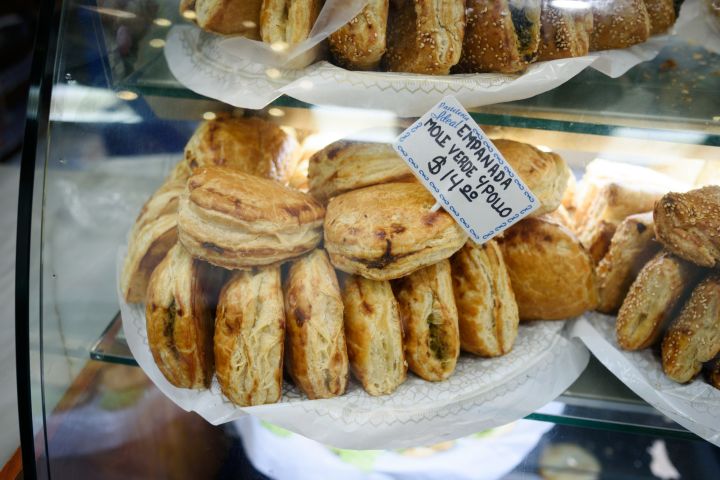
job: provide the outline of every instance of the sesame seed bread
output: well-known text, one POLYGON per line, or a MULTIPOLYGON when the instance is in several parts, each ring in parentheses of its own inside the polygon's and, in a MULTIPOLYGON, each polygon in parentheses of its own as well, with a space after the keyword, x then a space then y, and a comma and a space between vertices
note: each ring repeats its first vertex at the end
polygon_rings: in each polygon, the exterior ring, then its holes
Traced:
POLYGON ((650 35, 650 20, 644 0, 592 0, 591 5, 593 16, 593 29, 590 42, 590 51, 596 51, 625 48, 646 41, 650 35))
POLYGON ((370 0, 360 13, 348 23, 329 36, 329 47, 336 62, 341 66, 354 70, 373 70, 378 67, 386 50, 387 42, 387 29, 389 0, 370 0))
POLYGON ((593 17, 591 9, 584 9, 570 10, 553 6, 553 0, 543 0, 541 8, 541 19, 540 42, 538 53, 538 61, 542 61, 583 56, 589 54, 590 38, 593 27, 593 17))

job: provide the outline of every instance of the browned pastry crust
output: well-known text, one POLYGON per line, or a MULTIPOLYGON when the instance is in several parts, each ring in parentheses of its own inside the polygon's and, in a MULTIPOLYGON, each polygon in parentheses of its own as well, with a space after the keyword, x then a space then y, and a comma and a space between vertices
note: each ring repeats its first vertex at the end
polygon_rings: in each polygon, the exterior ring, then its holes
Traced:
POLYGON ((282 394, 282 378, 285 319, 279 267, 266 267, 248 271, 235 272, 221 292, 217 309, 214 347, 216 374, 223 394, 233 403, 240 406, 258 405, 277 402, 282 394))
POLYGON ((433 197, 422 185, 415 183, 388 183, 352 191, 332 198, 328 204, 324 231, 326 248, 335 267, 345 272, 376 280, 387 280, 398 278, 449 257, 463 246, 468 236, 449 214, 442 210, 435 212, 430 211, 435 202, 433 197))
POLYGON ((499 240, 519 310, 520 320, 556 320, 574 317, 597 307, 597 282, 591 258, 571 231, 551 216, 543 216, 526 218, 506 231, 503 237, 499 240))
POLYGON ((590 45, 590 38, 593 27, 593 17, 591 9, 578 9, 572 10, 555 7, 552 0, 542 0, 541 13, 541 22, 540 43, 538 61, 542 61, 583 56, 588 54, 590 45))
POLYGON ((386 50, 386 36, 389 4, 388 0, 370 0, 363 10, 347 24, 329 36, 329 47, 336 61, 339 65, 352 70, 373 70, 377 68, 386 50))
POLYGON ((129 236, 134 237, 147 225, 166 215, 176 216, 179 202, 179 198, 185 187, 185 182, 171 180, 164 183, 146 202, 141 209, 129 236))
POLYGON ((698 265, 712 268, 720 266, 720 186, 715 185, 693 190, 686 193, 668 193, 656 204, 654 212, 656 236, 666 249, 677 255, 698 265))
POLYGON ((451 270, 449 260, 443 260, 435 264, 417 271, 410 275, 394 282, 393 286, 398 303, 403 326, 405 355, 410 368, 415 374, 428 381, 439 381, 447 379, 454 371, 460 350, 460 343, 458 321, 458 314, 453 293, 451 270))
POLYGON ((544 152, 529 144, 505 139, 493 139, 493 143, 519 176, 540 202, 540 207, 531 215, 536 216, 556 210, 560 205, 570 177, 571 173, 564 159, 559 155, 553 152, 544 152))
POLYGON ((390 394, 405 381, 407 368, 403 347, 402 328, 397 302, 394 296, 389 282, 369 280, 358 276, 350 276, 345 280, 342 293, 344 306, 344 318, 347 347, 351 370, 367 392, 374 396, 390 394))
POLYGON ((261 177, 275 180, 286 184, 296 168, 297 158, 297 140, 273 123, 255 117, 245 118, 238 118, 227 116, 220 116, 219 118, 201 123, 185 147, 184 155, 189 171, 205 166, 223 166, 261 177))
POLYGON ((253 39, 260 39, 259 32, 260 8, 263 0, 183 0, 180 3, 180 11, 181 15, 185 10, 195 10, 197 24, 205 30, 217 33, 230 35, 237 34, 253 39))
POLYGON ((593 28, 590 43, 590 50, 595 51, 626 48, 645 41, 650 37, 650 20, 644 0, 592 0, 591 4, 593 16, 593 28))
POLYGON ((160 370, 169 382, 176 387, 198 389, 209 387, 213 372, 213 340, 214 318, 218 290, 222 283, 223 272, 192 258, 180 244, 176 244, 156 269, 150 279, 147 293, 146 316, 148 343, 154 359, 160 370))
POLYGON ((192 255, 219 266, 230 269, 241 269, 255 266, 275 264, 301 255, 313 249, 321 241, 324 210, 310 195, 296 191, 272 181, 221 167, 206 167, 196 172, 188 181, 186 190, 182 193, 178 214, 178 227, 179 239, 192 255))
POLYGON ((457 307, 461 346, 463 350, 485 357, 494 357, 504 355, 511 350, 518 333, 519 313, 509 276, 499 247, 493 239, 481 245, 469 242, 451 258, 454 294, 457 307))
POLYGON ((651 211, 643 214, 631 215, 621 223, 612 239, 608 252, 599 263, 597 269, 599 285, 599 301, 598 310, 605 313, 614 313, 621 305, 634 279, 645 264, 656 254, 660 247, 659 243, 654 240, 654 224, 651 211))
POLYGON ((578 235, 579 239, 590 255, 596 265, 608 252, 612 239, 615 234, 617 227, 615 223, 603 220, 588 225, 586 228, 579 230, 578 235))
POLYGON ((705 372, 705 376, 709 384, 716 388, 716 389, 720 389, 720 356, 709 362, 705 364, 704 368, 705 372))
POLYGON ((645 5, 649 16, 650 24, 650 35, 655 35, 664 33, 670 29, 674 24, 676 20, 675 0, 644 0, 645 5))
POLYGON ((335 272, 325 252, 318 249, 292 263, 284 283, 284 295, 286 318, 286 369, 296 385, 311 399, 333 397, 344 394, 348 375, 348 361, 343 322, 343 304, 335 272))
POLYGON ((337 141, 317 152, 311 157, 309 162, 308 177, 310 192, 314 197, 323 202, 332 197, 344 192, 382 183, 412 181, 415 177, 409 168, 389 144, 372 143, 345 141, 337 141))
POLYGON ((451 68, 459 61, 461 53, 465 28, 465 0, 395 0, 390 4, 387 34, 387 51, 384 58, 384 64, 387 71, 444 75, 449 73, 451 68))
POLYGON ((262 0, 262 5, 260 13, 260 33, 263 41, 272 44, 281 44, 294 45, 300 43, 308 38, 323 5, 324 1, 318 0, 262 0))
POLYGON ((707 277, 696 286, 678 317, 669 328, 662 342, 662 363, 665 374, 672 379, 680 383, 684 383, 693 379, 701 370, 704 362, 710 361, 720 353, 720 274, 716 273, 707 277))
POLYGON ((524 70, 537 56, 540 39, 540 0, 467 0, 467 24, 461 58, 456 70, 464 73, 489 72, 514 73, 524 70))
POLYGON ((617 316, 616 331, 618 344, 625 350, 640 350, 653 345, 663 332, 667 322, 671 317, 677 304, 692 287, 700 271, 697 267, 664 251, 659 253, 644 266, 631 286, 617 316))

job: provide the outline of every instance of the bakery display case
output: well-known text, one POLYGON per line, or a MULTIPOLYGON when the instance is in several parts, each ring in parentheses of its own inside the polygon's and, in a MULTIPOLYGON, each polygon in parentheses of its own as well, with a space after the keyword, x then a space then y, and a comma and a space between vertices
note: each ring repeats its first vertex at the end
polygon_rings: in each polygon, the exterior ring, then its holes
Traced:
MULTIPOLYGON (((47 3, 41 14, 22 167, 18 224, 16 341, 23 465, 27 478, 337 478, 713 478, 720 464, 718 365, 719 311, 717 217, 720 207, 720 33, 699 43, 687 31, 715 32, 712 2, 685 0, 674 31, 607 54, 585 50, 557 60, 545 49, 537 62, 518 57, 490 73, 465 73, 478 58, 459 61, 464 72, 429 71, 396 53, 404 41, 388 25, 390 56, 382 61, 374 49, 363 59, 335 32, 327 54, 315 43, 292 58, 306 61, 299 69, 276 65, 278 52, 262 54, 253 65, 230 55, 243 41, 204 35, 199 2, 68 0, 47 3), (390 145, 447 94, 456 97, 522 183, 542 207, 482 246, 473 243, 448 209, 433 208, 434 198, 390 145), (307 63, 311 52, 334 62, 307 63)), ((308 38, 333 25, 322 13, 308 38)), ((542 8, 577 8, 588 19, 586 1, 542 8)), ((368 2, 354 1, 338 11, 355 14, 368 2)), ((243 35, 260 36, 246 20, 243 35)), ((478 28, 465 41, 481 42, 478 28)))

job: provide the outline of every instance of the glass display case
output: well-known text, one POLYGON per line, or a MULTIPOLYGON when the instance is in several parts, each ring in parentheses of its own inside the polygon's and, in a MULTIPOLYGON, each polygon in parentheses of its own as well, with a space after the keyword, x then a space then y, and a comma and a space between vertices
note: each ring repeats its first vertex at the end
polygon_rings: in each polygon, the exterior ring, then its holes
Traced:
MULTIPOLYGON (((340 138, 389 143, 415 119, 396 116, 393 111, 308 104, 283 95, 262 110, 240 109, 192 92, 171 75, 163 50, 169 29, 184 21, 174 0, 99 1, 61 0, 42 11, 21 176, 17 262, 17 316, 18 386, 24 473, 29 478, 336 478, 459 478, 713 478, 720 465, 718 448, 674 421, 639 397, 599 361, 592 357, 581 376, 557 398, 522 419, 467 436, 407 449, 362 451, 325 446, 251 417, 216 426, 174 404, 145 375, 128 347, 118 306, 118 278, 124 244, 141 207, 183 156, 183 149, 199 123, 223 115, 260 117, 294 134, 309 154, 340 138)), ((587 69, 559 87, 528 99, 470 109, 471 116, 489 136, 513 139, 560 153, 579 180, 590 162, 598 158, 646 167, 692 185, 720 184, 720 55, 671 35, 659 55, 615 79, 587 69)))

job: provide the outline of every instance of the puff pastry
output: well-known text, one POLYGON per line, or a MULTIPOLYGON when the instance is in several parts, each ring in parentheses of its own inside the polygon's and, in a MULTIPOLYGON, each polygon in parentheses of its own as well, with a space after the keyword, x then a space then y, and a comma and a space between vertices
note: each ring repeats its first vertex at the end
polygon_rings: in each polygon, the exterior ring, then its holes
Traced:
POLYGON ((227 35, 238 34, 253 39, 259 40, 259 29, 260 9, 262 0, 181 0, 180 5, 180 11, 181 15, 185 10, 194 10, 196 14, 196 20, 199 26, 205 30, 227 35))
POLYGON ((329 36, 329 47, 336 61, 339 65, 352 70, 373 70, 377 68, 386 50, 386 40, 389 0, 370 0, 360 13, 347 24, 329 36))
POLYGON ((180 244, 176 244, 152 274, 148 287, 146 309, 146 321, 149 346, 156 364, 168 381, 176 387, 196 389, 208 388, 213 374, 213 340, 214 318, 218 291, 224 277, 223 272, 199 261, 193 259, 180 244))
POLYGON ((431 194, 422 186, 416 183, 388 183, 352 191, 332 198, 327 207, 324 232, 326 249, 334 266, 340 270, 375 280, 387 280, 401 277, 449 257, 465 243, 467 236, 448 213, 441 210, 436 212, 430 211, 435 202, 431 194))
POLYGON ((404 334, 404 349, 410 370, 427 381, 438 381, 445 380, 454 372, 460 350, 460 343, 458 321, 458 313, 453 292, 451 270, 449 260, 443 260, 396 281, 393 286, 398 301, 404 334))
POLYGON ((507 230, 499 241, 517 303, 521 320, 556 320, 574 317, 588 310, 596 308, 598 300, 597 289, 597 281, 592 260, 573 233, 565 226, 550 216, 544 215, 539 217, 529 217, 507 230))
POLYGON ((284 297, 286 317, 286 342, 285 359, 286 369, 292 379, 310 399, 325 398, 342 395, 346 388, 348 372, 348 360, 343 322, 343 304, 337 279, 326 253, 319 248, 309 254, 293 262, 290 267, 284 283, 284 297))
POLYGON ((415 178, 410 169, 389 144, 371 143, 344 141, 339 141, 331 144, 314 154, 309 160, 308 178, 310 193, 320 201, 325 201, 329 198, 348 191, 383 183, 411 181, 415 178))
POLYGON ((697 267, 664 251, 659 253, 644 266, 631 286, 617 316, 616 331, 618 344, 625 350, 640 350, 653 345, 661 335, 676 306, 692 286, 700 271, 697 267))
POLYGON ((393 0, 390 5, 387 33, 387 51, 384 58, 384 63, 387 71, 444 75, 449 73, 451 67, 458 63, 462 51, 465 26, 465 0, 393 0))
POLYGON ((273 123, 255 117, 239 118, 221 115, 217 119, 201 123, 185 147, 184 154, 187 170, 191 171, 206 166, 223 166, 261 177, 276 180, 286 185, 294 172, 298 159, 297 151, 298 147, 296 139, 273 123))
POLYGON ((698 265, 712 268, 720 266, 720 186, 715 185, 693 190, 686 193, 667 193, 656 205, 654 211, 655 229, 658 240, 671 252, 698 265))
POLYGON ((593 16, 593 29, 590 42, 590 50, 595 51, 625 48, 645 41, 649 38, 651 25, 644 0, 592 0, 591 5, 593 16))
POLYGON ((375 396, 391 394, 406 378, 407 366, 403 348, 402 329, 397 302, 388 281, 375 281, 356 276, 348 276, 345 281, 342 292, 344 307, 344 321, 348 355, 352 372, 369 394, 375 396))
POLYGON ((267 43, 293 45, 300 43, 308 38, 325 0, 263 0, 260 15, 260 33, 263 41, 267 43))
POLYGON ((282 378, 285 320, 279 267, 267 267, 248 271, 235 272, 221 292, 217 310, 214 340, 214 352, 217 378, 223 393, 233 403, 240 406, 258 405, 277 402, 282 394, 282 378))
POLYGON ((514 73, 524 70, 528 64, 536 59, 540 40, 540 0, 467 0, 467 24, 461 58, 456 71, 469 73, 488 72, 514 73))
POLYGON ((541 21, 540 42, 538 60, 542 61, 583 56, 588 54, 593 26, 593 18, 592 11, 588 8, 573 9, 559 8, 553 5, 553 0, 542 0, 541 11, 541 21))
POLYGON ((503 139, 493 139, 493 143, 498 149, 502 155, 540 202, 540 207, 531 215, 536 216, 556 210, 561 204, 563 196, 568 184, 571 173, 564 159, 558 154, 551 152, 544 152, 529 144, 503 139))
POLYGON ((451 258, 454 294, 457 307, 461 346, 464 351, 485 357, 496 357, 508 353, 512 348, 518 332, 519 315, 518 308, 500 248, 493 239, 482 245, 477 245, 470 241, 451 258))
POLYGON ((707 277, 696 286, 677 318, 669 328, 662 342, 662 363, 665 374, 672 379, 680 383, 684 383, 693 379, 701 371, 703 363, 713 360, 720 352, 720 274, 716 273, 707 277))
POLYGON ((614 313, 621 305, 633 281, 642 268, 660 249, 659 243, 654 240, 654 226, 652 212, 641 214, 631 215, 621 223, 612 239, 608 252, 602 259, 597 267, 599 286, 599 299, 598 310, 605 313, 614 313))
POLYGON ((275 182, 222 167, 205 167, 191 176, 180 200, 178 215, 178 225, 179 239, 193 256, 228 269, 239 269, 278 263, 311 251, 321 241, 324 210, 311 196, 283 186, 275 182))

